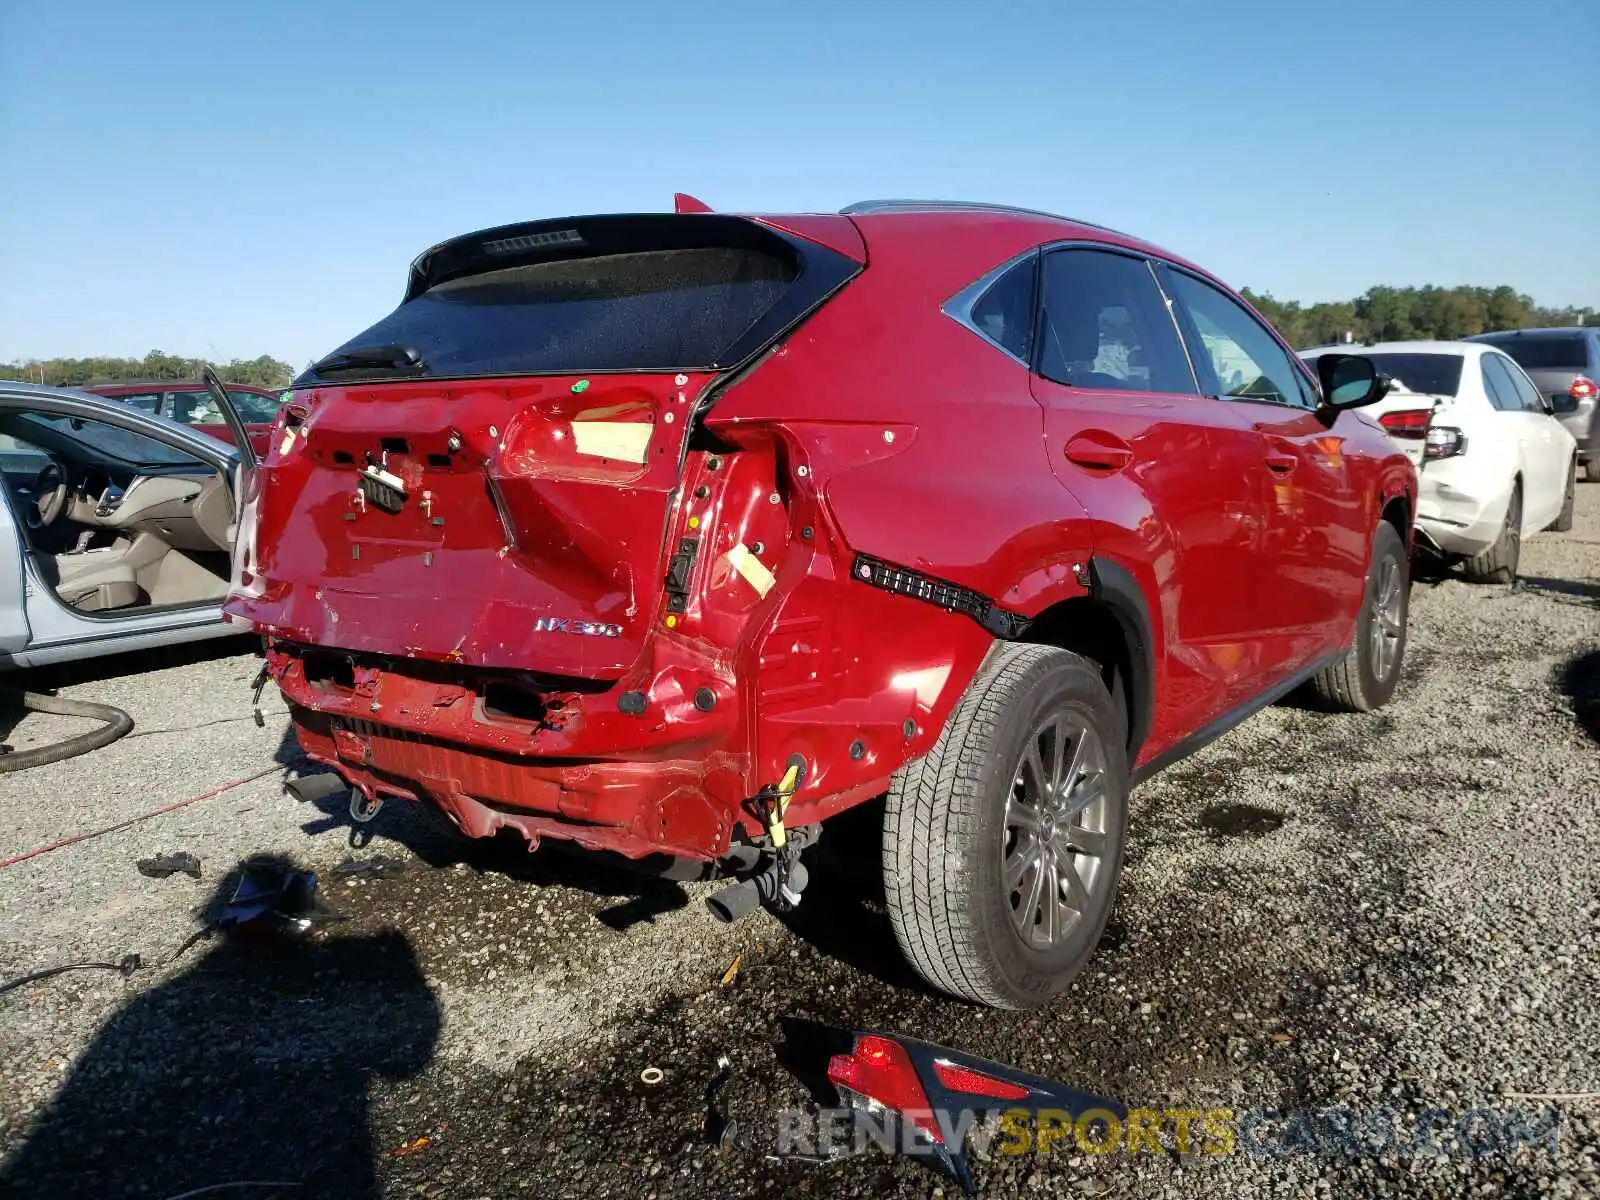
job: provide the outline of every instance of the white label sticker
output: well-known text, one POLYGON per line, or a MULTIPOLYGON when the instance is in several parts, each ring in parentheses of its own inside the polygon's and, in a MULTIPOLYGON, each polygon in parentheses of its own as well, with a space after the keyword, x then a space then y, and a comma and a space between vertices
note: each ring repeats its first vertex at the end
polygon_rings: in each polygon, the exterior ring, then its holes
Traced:
POLYGON ((744 544, 740 542, 728 552, 727 559, 730 567, 745 579, 763 599, 775 585, 775 577, 771 570, 754 555, 744 544))
POLYGON ((575 419, 572 423, 575 447, 580 454, 642 464, 646 461, 647 451, 654 425, 647 422, 584 421, 575 419))

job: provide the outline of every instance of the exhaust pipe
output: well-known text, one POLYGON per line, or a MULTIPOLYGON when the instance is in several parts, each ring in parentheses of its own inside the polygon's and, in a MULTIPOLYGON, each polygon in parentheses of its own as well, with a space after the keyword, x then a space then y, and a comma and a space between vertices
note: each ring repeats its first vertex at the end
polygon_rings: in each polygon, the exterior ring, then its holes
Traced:
POLYGON ((706 899, 706 905, 714 918, 723 924, 731 924, 748 915, 760 905, 762 898, 756 878, 732 883, 706 899))
POLYGON ((750 878, 730 884, 706 899, 706 904, 713 917, 722 923, 731 924, 748 915, 763 904, 777 904, 784 912, 800 904, 802 893, 808 882, 808 871, 797 857, 787 871, 786 877, 780 878, 780 863, 776 860, 760 873, 750 878))

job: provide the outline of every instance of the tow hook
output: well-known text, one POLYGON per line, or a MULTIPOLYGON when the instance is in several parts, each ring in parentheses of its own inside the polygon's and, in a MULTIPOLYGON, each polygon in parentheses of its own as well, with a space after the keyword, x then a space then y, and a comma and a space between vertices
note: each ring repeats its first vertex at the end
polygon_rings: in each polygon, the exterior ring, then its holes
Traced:
POLYGON ((372 834, 370 829, 366 828, 376 817, 383 806, 383 797, 368 794, 357 786, 350 789, 348 812, 353 824, 349 832, 348 841, 351 847, 357 849, 365 847, 371 840, 372 834))

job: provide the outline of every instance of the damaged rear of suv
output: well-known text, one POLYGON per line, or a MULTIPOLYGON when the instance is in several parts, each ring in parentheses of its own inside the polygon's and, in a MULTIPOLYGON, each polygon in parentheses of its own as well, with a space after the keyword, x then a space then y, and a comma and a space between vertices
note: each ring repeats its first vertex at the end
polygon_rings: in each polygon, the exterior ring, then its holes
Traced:
POLYGON ((770 815, 752 809, 764 785, 818 783, 809 746, 759 755, 754 682, 773 653, 773 610, 831 538, 793 447, 772 424, 708 431, 699 420, 725 388, 861 269, 861 244, 844 217, 824 223, 829 244, 735 216, 666 214, 592 217, 491 230, 435 246, 414 262, 400 308, 317 363, 296 382, 267 459, 250 489, 229 612, 268 636, 270 673, 292 705, 298 738, 309 756, 336 767, 370 803, 390 796, 436 803, 473 837, 513 826, 533 844, 547 834, 637 858, 656 854, 754 865, 760 855, 737 851, 741 820, 769 838, 784 802, 768 787, 770 815))
POLYGON ((288 701, 301 748, 351 784, 355 816, 392 798, 436 807, 471 837, 513 829, 535 847, 546 836, 735 883, 711 901, 719 917, 798 903, 807 878, 799 856, 832 814, 886 793, 885 874, 898 940, 921 974, 948 991, 988 1004, 1031 1006, 1055 994, 1092 951, 1111 909, 1132 784, 1296 684, 1313 680, 1342 707, 1373 708, 1392 692, 1404 639, 1404 575, 1415 474, 1375 428, 1337 416, 1382 392, 1369 363, 1328 361, 1319 385, 1269 333, 1270 354, 1242 331, 1230 368, 1279 353, 1243 398, 1260 408, 1267 391, 1291 404, 1265 454, 1253 407, 1233 406, 1199 358, 1234 319, 1206 297, 1194 301, 1205 335, 1162 298, 1220 285, 1124 235, 1040 214, 978 206, 869 205, 830 215, 740 218, 685 204, 674 214, 581 217, 498 228, 439 244, 414 261, 400 307, 297 379, 245 495, 227 612, 266 637, 268 671, 288 701), (1298 436, 1318 446, 1297 487, 1281 483, 1298 436), (1291 588, 1269 605, 1277 564, 1251 555, 1279 544, 1291 588))

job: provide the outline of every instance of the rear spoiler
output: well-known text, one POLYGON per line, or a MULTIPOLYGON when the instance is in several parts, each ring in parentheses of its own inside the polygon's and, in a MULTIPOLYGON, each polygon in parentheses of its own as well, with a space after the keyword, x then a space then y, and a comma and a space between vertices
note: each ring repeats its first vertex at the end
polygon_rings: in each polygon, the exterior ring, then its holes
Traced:
POLYGON ((771 251, 781 244, 793 254, 796 240, 750 218, 699 211, 689 213, 617 214, 556 218, 500 226, 460 236, 430 248, 411 263, 404 301, 409 301, 446 281, 508 267, 650 250, 733 248, 771 251))

